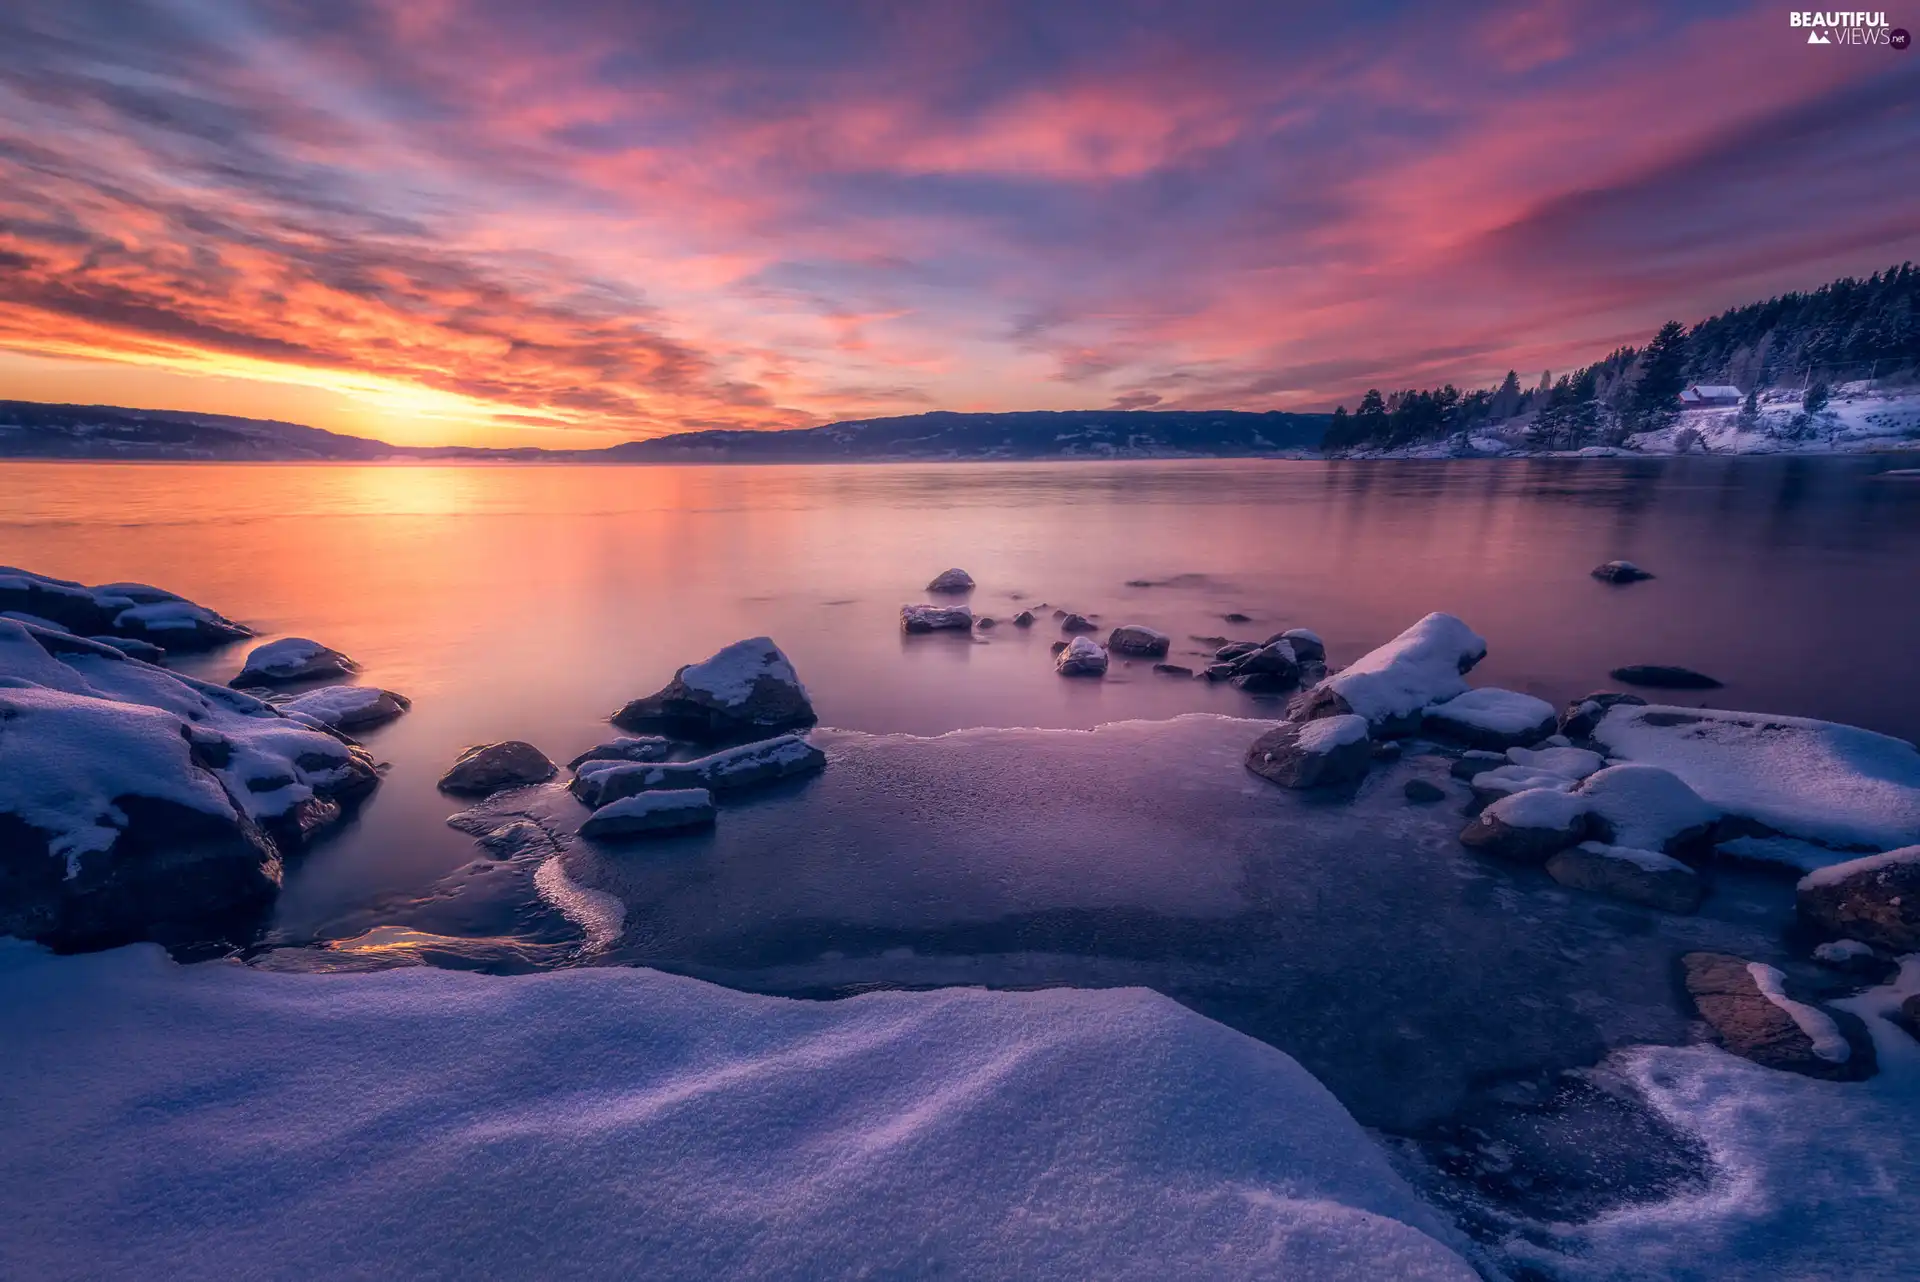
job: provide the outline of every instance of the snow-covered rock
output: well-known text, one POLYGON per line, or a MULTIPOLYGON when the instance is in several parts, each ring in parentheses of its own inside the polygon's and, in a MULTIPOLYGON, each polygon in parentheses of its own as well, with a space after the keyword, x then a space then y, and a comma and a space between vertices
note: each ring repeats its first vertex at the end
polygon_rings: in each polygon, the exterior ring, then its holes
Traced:
POLYGON ((1486 654, 1486 643, 1458 618, 1435 612, 1318 685, 1302 699, 1298 715, 1302 720, 1353 713, 1367 718, 1375 735, 1406 735, 1418 729, 1424 708, 1456 697, 1468 690, 1464 677, 1486 654))
POLYGON ((360 666, 342 653, 307 638, 287 637, 255 648, 249 652, 241 670, 230 683, 237 688, 326 680, 354 674, 360 666))
POLYGON ((1855 1081, 1871 1076, 1876 1066, 1873 1041, 1857 1016, 1816 1006, 1789 996, 1784 975, 1776 968, 1723 954, 1693 951, 1682 958, 1686 989, 1726 1050, 1764 1066, 1830 1080, 1855 1081))
POLYGON ((521 977, 417 968, 370 975, 291 975, 229 965, 175 966, 151 949, 65 959, 0 940, 0 1018, 9 1051, 0 1097, 9 1124, 0 1177, 8 1195, 0 1274, 23 1278, 196 1279, 209 1270, 252 1279, 339 1277, 647 1279, 651 1282, 866 1277, 1029 1278, 1474 1282, 1478 1275, 1451 1246, 1456 1232, 1400 1178, 1374 1139, 1293 1059, 1145 989, 877 992, 829 1003, 756 996, 645 968, 594 967, 521 977))
POLYGON ((1101 676, 1108 670, 1109 657, 1105 649, 1096 642, 1085 636, 1078 636, 1056 656, 1056 671, 1063 676, 1101 676))
POLYGON ((1297 661, 1301 662, 1324 661, 1326 656, 1325 642, 1320 635, 1306 628, 1292 628, 1269 637, 1263 644, 1270 645, 1283 640, 1287 642, 1297 661))
POLYGON ((1507 760, 1516 766, 1560 775, 1577 781, 1595 773, 1604 766, 1605 760, 1598 752, 1569 746, 1555 745, 1536 749, 1515 747, 1508 750, 1505 755, 1507 760))
POLYGON ((87 639, 115 648, 128 657, 151 663, 161 663, 166 655, 165 649, 161 646, 148 641, 126 637, 96 636, 87 639))
POLYGON ((1640 696, 1623 692, 1604 691, 1592 693, 1570 703, 1560 716, 1558 723, 1559 733, 1573 740, 1588 739, 1608 709, 1620 704, 1645 706, 1648 701, 1640 696))
POLYGON ((349 731, 379 725, 398 717, 411 708, 411 702, 404 695, 374 687, 348 686, 329 686, 277 703, 285 713, 322 726, 349 731))
POLYGON ((1372 746, 1366 718, 1352 715, 1281 724, 1258 739, 1249 747, 1245 762, 1251 772, 1287 788, 1335 787, 1350 784, 1365 776, 1372 762, 1372 746))
POLYGON ((1710 805, 1772 832, 1842 849, 1885 849, 1920 843, 1920 750, 1902 740, 1835 723, 1767 714, 1652 705, 1612 707, 1593 732, 1594 742, 1615 758, 1661 766, 1679 777, 1710 805))
POLYGON ((1722 812, 1705 801, 1677 775, 1660 767, 1643 764, 1624 764, 1605 768, 1583 779, 1574 791, 1587 804, 1590 822, 1597 834, 1615 845, 1668 852, 1700 846, 1711 833, 1722 812))
POLYGON ((1459 839, 1469 847, 1512 862, 1539 864, 1558 852, 1580 843, 1588 833, 1587 802, 1561 791, 1539 788, 1512 794, 1489 805, 1464 828, 1459 839))
POLYGON ((439 789, 453 794, 482 796, 506 789, 544 782, 558 773, 554 763, 537 748, 525 741, 512 740, 468 747, 438 782, 439 789))
POLYGON ((1550 856, 1545 870, 1557 881, 1572 888, 1605 895, 1674 913, 1691 913, 1697 909, 1705 893, 1704 883, 1690 866, 1657 851, 1592 842, 1584 842, 1550 856))
POLYGON ((126 638, 184 652, 209 649, 251 636, 250 630, 170 592, 143 584, 117 583, 91 587, 10 567, 0 567, 0 612, 17 612, 39 617, 74 635, 126 638))
POLYGON ((580 826, 580 835, 592 839, 617 839, 682 831, 713 826, 716 813, 710 793, 704 789, 669 789, 641 793, 615 800, 595 810, 580 826))
POLYGON ((902 605, 900 612, 902 631, 909 634, 921 634, 943 630, 971 630, 975 619, 970 608, 963 606, 942 607, 928 604, 902 605))
POLYGON ((796 735, 784 735, 772 739, 726 749, 692 761, 645 763, 593 759, 582 763, 568 788, 578 798, 596 810, 613 800, 650 791, 681 789, 703 789, 718 794, 735 793, 782 779, 817 773, 827 764, 824 752, 796 735))
POLYGON ((936 593, 963 593, 973 590, 976 585, 974 580, 965 570, 958 568, 951 568, 937 575, 926 587, 926 591, 936 593))
POLYGON ((1595 567, 1591 572, 1591 576, 1609 583, 1624 584, 1650 579, 1654 576, 1631 561, 1621 560, 1612 560, 1595 567))
POLYGON ((1867 943, 1852 939, 1840 939, 1823 943, 1813 948, 1811 956, 1813 961, 1832 970, 1877 984, 1892 978, 1900 969, 1898 962, 1880 956, 1867 943))
POLYGON ((1107 647, 1112 652, 1137 657, 1161 657, 1168 653, 1171 641, 1168 635, 1143 625, 1129 625, 1116 627, 1109 636, 1107 647))
POLYGON ((1920 844, 1824 867, 1803 877, 1796 888, 1799 914, 1824 930, 1901 953, 1920 952, 1920 844))
POLYGON ((1424 708, 1423 729, 1483 750, 1502 750, 1538 742, 1554 732, 1557 718, 1553 705, 1535 697, 1499 688, 1472 689, 1424 708))
POLYGON ((578 772, 586 763, 594 761, 655 762, 666 760, 673 751, 673 740, 660 736, 621 736, 594 746, 569 761, 568 769, 578 772))
POLYGON ((732 643, 701 663, 681 667, 667 686, 650 696, 629 702, 610 718, 616 726, 629 731, 655 731, 709 742, 756 737, 814 724, 817 719, 809 697, 789 660, 769 637, 760 636, 732 643))
POLYGON ((298 849, 374 787, 379 778, 367 753, 284 715, 263 701, 128 658, 114 647, 0 620, 0 911, 0 931, 83 949, 140 939, 185 940, 243 929, 277 894, 282 855, 298 849))
POLYGON ((1577 777, 1557 771, 1514 764, 1505 764, 1471 775, 1469 782, 1477 800, 1486 803, 1521 792, 1537 789, 1571 792, 1578 781, 1577 777))
POLYGON ((1253 694, 1279 694, 1292 690, 1299 682, 1301 669, 1291 643, 1282 638, 1232 659, 1229 681, 1238 688, 1253 694))

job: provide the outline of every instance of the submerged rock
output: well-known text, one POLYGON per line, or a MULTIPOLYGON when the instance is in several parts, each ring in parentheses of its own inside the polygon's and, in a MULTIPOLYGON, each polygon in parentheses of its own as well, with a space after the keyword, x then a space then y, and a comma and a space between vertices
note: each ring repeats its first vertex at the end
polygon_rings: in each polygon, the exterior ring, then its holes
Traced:
POLYGON ((789 734, 761 742, 737 746, 687 762, 636 763, 614 761, 585 762, 568 787, 575 797, 596 810, 613 800, 646 792, 679 789, 701 789, 720 794, 743 791, 779 780, 816 773, 826 765, 825 753, 799 736, 789 734))
POLYGON ((595 810, 581 825, 580 834, 586 838, 604 840, 666 834, 713 826, 717 812, 706 789, 693 788, 644 792, 612 801, 595 810))
POLYGON ((665 760, 672 754, 674 741, 661 736, 624 736, 593 746, 569 761, 568 769, 578 772, 586 762, 604 760, 635 762, 656 762, 665 760))
MULTIPOLYGON (((786 729, 813 725, 817 719, 808 694, 788 659, 769 637, 761 636, 735 642, 701 662, 680 668, 666 687, 652 695, 628 703, 611 717, 613 724, 629 731, 656 731, 698 741, 713 742, 762 736, 786 729)), ((969 613, 962 627, 972 625, 969 613)))
POLYGON ((1237 612, 1229 612, 1220 616, 1226 622, 1237 624, 1247 623, 1252 621, 1251 616, 1235 611, 1237 612))
POLYGON ((1601 894, 1669 912, 1685 914, 1696 911, 1705 893, 1704 883, 1692 867, 1660 852, 1589 841, 1559 852, 1547 859, 1546 870, 1555 880, 1574 889, 1601 894))
POLYGON ((901 606, 901 630, 908 634, 923 634, 941 630, 969 631, 973 627, 974 617, 970 608, 962 606, 944 607, 927 604, 901 606))
POLYGON ((1832 970, 1875 984, 1883 983, 1892 978, 1900 969, 1898 962, 1881 957, 1868 944, 1852 939, 1841 939, 1819 944, 1811 953, 1813 961, 1832 970))
POLYGON ((1296 789, 1344 786, 1364 777, 1372 764, 1372 746, 1365 719, 1356 715, 1282 724, 1258 738, 1250 747, 1244 762, 1250 771, 1281 786, 1296 789))
POLYGON ((1774 967, 1719 953, 1691 952, 1682 957, 1685 985, 1700 1013, 1726 1049, 1763 1066, 1828 1080, 1853 1081, 1872 1076, 1876 1066, 1873 1044, 1862 1021, 1846 1012, 1818 1007, 1789 996, 1784 974, 1774 967))
POLYGON ((926 587, 926 591, 937 593, 950 593, 955 594, 968 592, 974 589, 976 585, 972 577, 961 568, 951 568, 936 576, 926 587))
POLYGON ((1800 916, 1822 929, 1898 953, 1920 952, 1920 844, 1835 864, 1810 873, 1797 884, 1796 900, 1800 916))
POLYGON ((1304 697, 1292 715, 1304 720, 1354 713, 1366 717, 1375 736, 1398 736, 1418 731, 1425 708, 1454 698, 1468 691, 1463 676, 1486 656, 1486 643, 1457 617, 1435 612, 1326 680, 1304 697))
POLYGON ((1653 578, 1654 576, 1632 562, 1623 560, 1613 560, 1596 567, 1590 572, 1592 577, 1606 582, 1624 584, 1653 578))
POLYGON ((1712 677, 1683 667, 1664 665, 1629 665, 1611 670, 1609 675, 1615 680, 1644 687, 1674 689, 1706 689, 1719 688, 1723 683, 1712 677))
POLYGON ((256 698, 126 658, 116 647, 0 619, 0 931, 78 951, 146 940, 174 944, 245 938, 278 893, 282 859, 331 826, 378 784, 378 774, 365 751, 287 716, 256 698))
POLYGON ((1485 750, 1501 750, 1537 743, 1555 732, 1556 714, 1552 705, 1536 697, 1497 688, 1472 689, 1439 703, 1429 705, 1424 711, 1422 729, 1485 750))
POLYGON ((1142 625, 1123 625, 1114 629, 1110 635, 1107 645, 1110 652, 1139 657, 1158 657, 1166 655, 1170 647, 1170 639, 1168 635, 1142 625))
POLYGON ((1025 628, 1033 626, 1036 618, 1031 610, 1021 610, 1012 620, 1015 626, 1025 628))
POLYGON ((1511 764, 1504 753, 1475 749, 1467 751, 1454 761, 1449 771, 1453 778, 1470 781, 1476 776, 1511 764))
POLYGON ((1428 780, 1416 778, 1408 780, 1404 785, 1403 792, 1408 801, 1417 804, 1432 804, 1445 800, 1446 794, 1445 790, 1428 780))
POLYGON ((359 670, 359 665, 342 653, 307 638, 289 637, 257 647, 248 654, 241 670, 230 683, 235 687, 285 684, 332 679, 353 674, 359 670))
POLYGON ((396 718, 412 708, 410 700, 405 696, 379 688, 355 686, 331 686, 288 699, 278 704, 282 711, 322 726, 348 731, 376 726, 396 718))
POLYGON ((1105 649, 1088 637, 1077 637, 1060 652, 1056 659, 1056 671, 1063 676, 1101 676, 1108 670, 1109 657, 1105 649))
POLYGON ((486 795, 501 790, 544 782, 558 773, 554 763, 530 743, 514 740, 474 746, 465 750, 437 784, 441 791, 463 795, 486 795))
POLYGON ((1190 678, 1194 676, 1193 670, 1189 667, 1182 665, 1164 662, 1160 662, 1153 665, 1153 671, 1158 674, 1177 677, 1190 678))

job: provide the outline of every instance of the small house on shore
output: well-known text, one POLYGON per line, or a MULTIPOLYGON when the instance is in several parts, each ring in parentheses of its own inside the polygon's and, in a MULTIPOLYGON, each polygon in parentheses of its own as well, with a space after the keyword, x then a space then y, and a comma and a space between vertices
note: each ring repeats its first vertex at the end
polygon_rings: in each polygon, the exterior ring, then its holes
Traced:
POLYGON ((1729 385, 1690 385, 1679 394, 1679 402, 1683 408, 1693 408, 1738 405, 1743 400, 1744 394, 1739 388, 1729 385))

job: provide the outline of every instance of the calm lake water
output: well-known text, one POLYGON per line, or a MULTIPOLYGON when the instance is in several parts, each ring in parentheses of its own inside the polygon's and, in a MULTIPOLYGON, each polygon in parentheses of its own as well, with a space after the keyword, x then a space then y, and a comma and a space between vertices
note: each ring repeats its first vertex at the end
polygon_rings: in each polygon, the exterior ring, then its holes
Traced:
MULTIPOLYGON (((761 991, 828 996, 888 985, 1147 984, 1290 1052, 1366 1122, 1414 1134, 1468 1108, 1486 1084, 1597 1061, 1609 1046, 1688 1036, 1671 971, 1681 951, 1711 947, 1793 968, 1791 880, 1722 868, 1698 917, 1674 917, 1563 891, 1535 869, 1497 867, 1458 845, 1465 793, 1433 756, 1377 768, 1357 800, 1332 806, 1252 780, 1239 757, 1278 704, 1118 661, 1106 681, 1064 681, 1051 670, 1052 606, 1173 634, 1175 661, 1201 666, 1208 636, 1260 638, 1293 625, 1317 629, 1339 665, 1436 609, 1462 615, 1492 646, 1472 679, 1561 701, 1609 684, 1607 670, 1626 663, 1683 663, 1721 678, 1715 705, 1811 715, 1919 737, 1920 482, 1882 477, 1887 459, 1666 461, 1200 462, 709 468, 0 464, 0 562, 87 582, 138 580, 167 586, 273 635, 308 635, 360 660, 364 680, 411 696, 412 713, 365 736, 387 777, 354 822, 291 866, 269 939, 292 966, 330 965, 326 941, 454 939, 413 954, 451 965, 649 964, 761 991), (728 642, 761 633, 778 640, 812 691, 831 765, 822 777, 729 804, 715 833, 624 847, 569 846, 558 883, 529 866, 481 861, 434 782, 465 745, 524 737, 560 762, 610 734, 606 714, 728 642), (896 612, 954 564, 979 580, 970 604, 1005 621, 1025 605, 1042 616, 1034 629, 903 637, 896 612), (1659 576, 1624 588, 1593 581, 1590 567, 1618 556, 1659 576), (1447 806, 1407 807, 1400 786, 1417 774, 1449 790, 1447 806)), ((1547 1109, 1573 1129, 1559 1147, 1595 1156, 1577 1188, 1559 1180, 1539 1214, 1570 1216, 1688 1175, 1646 1170, 1645 1119, 1612 1120, 1606 1093, 1547 1109)), ((238 671, 245 646, 179 665, 217 681, 238 671)), ((563 830, 580 818, 563 792, 538 799, 563 830)))

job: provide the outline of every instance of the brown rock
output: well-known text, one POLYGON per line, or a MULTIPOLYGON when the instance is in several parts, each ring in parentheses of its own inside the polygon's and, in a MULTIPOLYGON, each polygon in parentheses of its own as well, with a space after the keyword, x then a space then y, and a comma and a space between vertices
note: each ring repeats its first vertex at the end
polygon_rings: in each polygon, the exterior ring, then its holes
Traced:
POLYGON ((1764 1066, 1826 1080, 1853 1081, 1872 1076, 1876 1066, 1873 1043, 1862 1021, 1846 1012, 1828 1008, 1816 1008, 1833 1021, 1849 1047, 1845 1060, 1836 1061, 1816 1054, 1814 1041, 1791 1015, 1767 996, 1743 959, 1725 954, 1696 952, 1682 956, 1685 985, 1700 1013, 1727 1050, 1764 1066))

